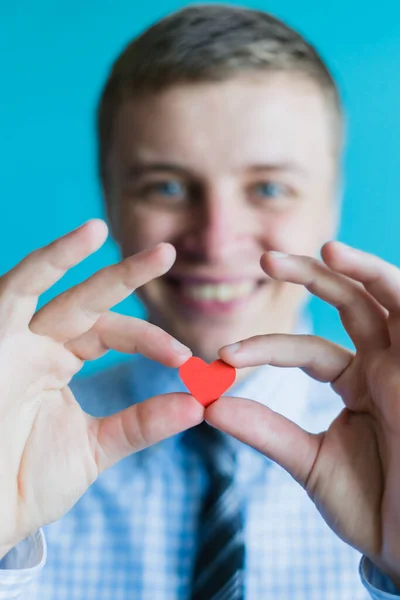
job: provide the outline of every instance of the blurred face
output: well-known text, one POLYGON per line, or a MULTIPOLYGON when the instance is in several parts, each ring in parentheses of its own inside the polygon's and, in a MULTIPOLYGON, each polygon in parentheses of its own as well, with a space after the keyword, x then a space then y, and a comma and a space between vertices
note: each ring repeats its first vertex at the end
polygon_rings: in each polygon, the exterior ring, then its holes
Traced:
POLYGON ((264 75, 256 77, 243 76, 224 82, 180 85, 123 105, 117 116, 110 158, 110 180, 107 196, 112 227, 124 257, 163 242, 170 242, 177 250, 176 263, 168 274, 147 284, 138 292, 149 310, 149 319, 162 327, 191 348, 195 354, 211 362, 221 346, 256 334, 292 331, 305 294, 302 288, 269 279, 259 265, 262 251, 269 250, 316 256, 323 242, 333 236, 336 222, 334 194, 337 172, 330 114, 323 94, 313 82, 288 74, 264 75))

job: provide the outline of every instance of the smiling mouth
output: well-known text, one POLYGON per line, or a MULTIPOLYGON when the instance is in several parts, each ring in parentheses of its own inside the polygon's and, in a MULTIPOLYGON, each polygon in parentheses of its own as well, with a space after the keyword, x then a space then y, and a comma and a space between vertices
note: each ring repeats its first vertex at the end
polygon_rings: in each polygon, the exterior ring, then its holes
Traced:
POLYGON ((250 280, 222 281, 217 282, 208 280, 197 281, 168 276, 165 279, 171 290, 176 295, 192 304, 199 305, 227 306, 237 304, 251 297, 259 288, 267 283, 266 279, 260 280, 250 280))

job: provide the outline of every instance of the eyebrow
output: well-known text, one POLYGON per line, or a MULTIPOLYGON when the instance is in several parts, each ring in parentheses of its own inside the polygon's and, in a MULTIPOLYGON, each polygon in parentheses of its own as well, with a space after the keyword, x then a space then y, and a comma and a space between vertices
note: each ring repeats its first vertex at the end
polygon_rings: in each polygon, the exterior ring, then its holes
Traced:
POLYGON ((162 171, 167 171, 175 173, 179 175, 189 175, 190 173, 189 169, 183 167, 177 164, 171 163, 158 162, 154 163, 134 162, 129 165, 127 169, 127 173, 128 177, 132 177, 136 178, 150 173, 162 171))
MULTIPOLYGON (((126 173, 128 177, 136 178, 142 176, 156 172, 165 171, 171 172, 181 176, 193 176, 193 172, 187 168, 175 163, 161 162, 148 163, 136 161, 128 166, 126 173)), ((261 163, 247 166, 247 170, 255 173, 265 171, 277 171, 292 172, 303 176, 307 174, 305 169, 293 162, 276 162, 272 163, 261 163)))
POLYGON ((306 170, 301 166, 293 162, 275 162, 277 163, 259 164, 252 165, 248 168, 253 172, 266 171, 279 171, 292 172, 296 174, 303 175, 303 176, 307 174, 306 170))

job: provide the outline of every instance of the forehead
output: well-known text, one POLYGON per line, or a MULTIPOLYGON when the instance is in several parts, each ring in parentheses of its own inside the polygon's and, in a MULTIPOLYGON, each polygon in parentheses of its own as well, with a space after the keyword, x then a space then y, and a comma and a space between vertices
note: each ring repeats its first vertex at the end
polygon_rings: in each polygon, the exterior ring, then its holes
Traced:
POLYGON ((176 162, 194 169, 210 171, 225 169, 230 171, 242 168, 247 165, 293 163, 303 169, 312 169, 317 166, 320 171, 332 168, 334 152, 334 137, 331 110, 325 97, 317 84, 305 78, 288 74, 265 74, 255 77, 243 76, 221 82, 176 85, 157 94, 153 93, 126 103, 120 109, 115 120, 113 147, 120 160, 166 161, 176 162))

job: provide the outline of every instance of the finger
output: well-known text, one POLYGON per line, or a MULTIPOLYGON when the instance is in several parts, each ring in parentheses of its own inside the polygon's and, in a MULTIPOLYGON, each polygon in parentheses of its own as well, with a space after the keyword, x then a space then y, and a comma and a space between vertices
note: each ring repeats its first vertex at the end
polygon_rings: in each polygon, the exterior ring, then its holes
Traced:
POLYGON ((372 297, 384 307, 390 313, 387 324, 392 344, 400 345, 400 269, 375 256, 338 242, 331 242, 322 247, 322 256, 327 265, 333 270, 349 277, 361 283, 372 297))
POLYGON ((121 262, 102 269, 82 283, 68 290, 53 300, 36 313, 31 323, 31 329, 42 335, 47 335, 60 342, 64 343, 79 336, 90 329, 102 314, 131 294, 137 288, 168 271, 174 262, 176 254, 174 248, 169 244, 162 244, 151 250, 148 250, 127 258, 121 262))
POLYGON ((314 379, 324 382, 333 382, 347 369, 353 358, 353 354, 348 350, 320 337, 308 335, 297 335, 271 334, 256 336, 224 347, 218 352, 221 359, 235 367, 240 368, 267 364, 279 367, 299 367, 314 379))
POLYGON ((334 306, 338 309, 343 324, 357 349, 385 348, 390 344, 385 311, 365 290, 362 286, 343 275, 334 272, 320 261, 306 256, 282 255, 272 252, 265 252, 261 259, 261 265, 265 272, 275 279, 302 285, 314 295, 334 306))
POLYGON ((112 349, 119 352, 132 354, 139 353, 151 359, 170 367, 178 367, 190 357, 192 353, 188 348, 160 328, 145 321, 109 311, 101 316, 89 331, 69 342, 64 346, 82 360, 94 360, 104 355, 108 350, 112 349))
POLYGON ((1 277, 0 284, 0 320, 3 321, 4 314, 8 320, 19 322, 23 320, 25 326, 35 312, 39 295, 43 293, 55 283, 71 268, 101 247, 107 236, 108 229, 105 223, 99 219, 93 219, 80 227, 42 248, 36 250, 30 254, 11 270, 1 277))
POLYGON ((156 396, 113 415, 98 419, 87 415, 90 432, 90 437, 93 441, 93 453, 100 473, 123 458, 131 454, 161 441, 198 424, 203 420, 204 408, 190 394, 177 393, 156 396))
POLYGON ((223 431, 257 450, 278 464, 291 474, 301 485, 305 488, 319 451, 321 436, 313 435, 305 431, 288 419, 257 402, 241 398, 223 396, 205 410, 204 417, 209 424, 223 431))
POLYGON ((383 306, 389 311, 400 312, 400 269, 375 256, 357 249, 348 246, 340 242, 328 242, 322 249, 322 255, 323 259, 330 269, 347 276, 363 284, 370 294, 383 306))

